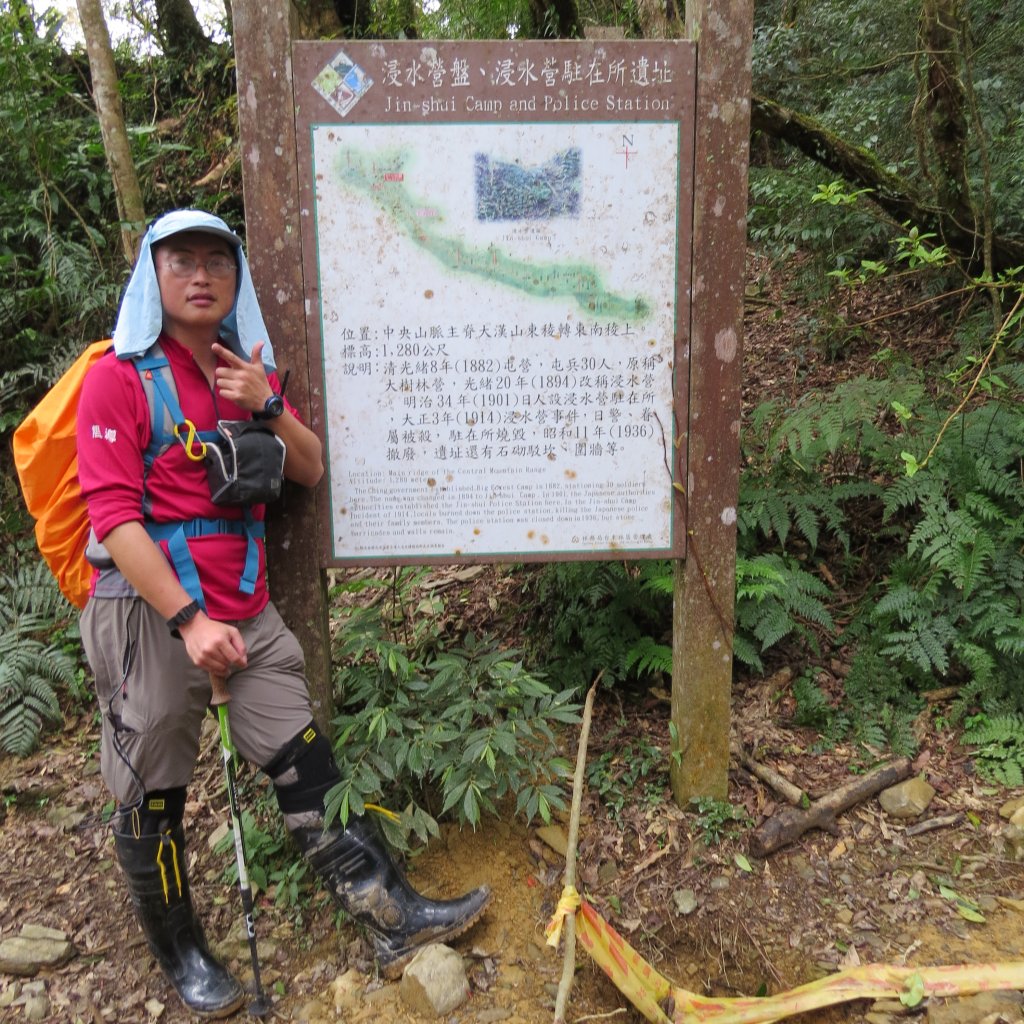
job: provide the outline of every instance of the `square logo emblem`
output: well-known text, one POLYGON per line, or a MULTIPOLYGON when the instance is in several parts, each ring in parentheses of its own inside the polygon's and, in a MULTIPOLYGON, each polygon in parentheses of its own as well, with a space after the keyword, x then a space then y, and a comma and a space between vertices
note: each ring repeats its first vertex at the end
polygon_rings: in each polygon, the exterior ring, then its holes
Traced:
POLYGON ((339 51, 330 63, 322 69, 313 81, 313 88, 344 117, 373 84, 372 79, 343 51, 339 51))

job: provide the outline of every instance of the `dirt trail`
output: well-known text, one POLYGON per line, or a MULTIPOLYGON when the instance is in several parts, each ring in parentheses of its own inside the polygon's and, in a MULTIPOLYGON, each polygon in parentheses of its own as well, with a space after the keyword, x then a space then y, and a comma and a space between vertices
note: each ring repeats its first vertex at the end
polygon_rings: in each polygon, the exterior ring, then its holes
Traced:
MULTIPOLYGON (((737 861, 744 835, 705 846, 697 820, 647 792, 611 819, 593 793, 585 798, 579 862, 580 885, 594 905, 654 967, 683 989, 729 996, 781 991, 857 962, 924 964, 1024 960, 1024 905, 999 900, 1024 900, 1024 865, 1006 859, 997 807, 1012 794, 981 785, 936 737, 928 772, 940 791, 931 814, 965 813, 958 825, 911 837, 872 800, 840 817, 836 835, 817 831, 744 871, 737 861), (939 889, 944 883, 979 906, 985 923, 968 923, 939 889)), ((0 938, 15 934, 26 921, 65 930, 80 952, 72 962, 45 976, 54 1021, 147 1021, 147 999, 165 1004, 158 1020, 171 1024, 189 1020, 156 970, 135 926, 99 813, 105 800, 88 737, 70 732, 27 761, 0 760, 0 784, 10 803, 0 833, 5 882, 0 897, 0 938)), ((522 822, 487 820, 476 832, 450 827, 409 865, 412 882, 429 895, 447 896, 486 881, 496 890, 493 905, 480 923, 454 944, 469 961, 473 995, 451 1020, 538 1024, 551 1021, 562 956, 545 945, 543 931, 561 891, 563 861, 522 822)), ((320 893, 301 911, 284 911, 265 894, 258 899, 257 930, 265 984, 275 995, 276 1021, 409 1021, 396 985, 375 980, 367 946, 350 924, 337 925, 327 897, 320 893), (334 979, 348 970, 351 990, 336 1014, 334 979)), ((231 853, 217 854, 205 842, 227 816, 216 746, 208 743, 187 810, 193 887, 212 940, 242 976, 249 966, 237 892, 220 877, 231 853)), ((615 1020, 637 1021, 641 1018, 581 950, 568 1019, 615 1013, 615 1020)), ((631 707, 599 707, 592 736, 593 758, 627 715, 629 733, 656 745, 665 727, 663 706, 650 701, 631 707)), ((838 748, 828 756, 806 752, 800 735, 792 734, 784 767, 824 788, 845 774, 850 751, 838 748)), ((738 770, 732 777, 731 800, 758 815, 777 806, 760 783, 738 770)), ((809 1022, 861 1020, 865 1003, 806 1015, 809 1022)), ((24 1020, 20 1007, 0 1008, 0 1020, 24 1020)))

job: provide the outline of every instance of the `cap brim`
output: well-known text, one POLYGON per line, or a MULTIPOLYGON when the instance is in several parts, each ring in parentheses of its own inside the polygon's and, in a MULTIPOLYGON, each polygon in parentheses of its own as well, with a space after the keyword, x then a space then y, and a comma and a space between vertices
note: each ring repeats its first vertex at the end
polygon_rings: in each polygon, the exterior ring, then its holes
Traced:
POLYGON ((196 232, 213 235, 236 247, 242 247, 241 239, 229 229, 223 221, 213 215, 200 211, 187 211, 181 210, 167 214, 160 218, 151 226, 150 244, 155 244, 181 233, 196 232))

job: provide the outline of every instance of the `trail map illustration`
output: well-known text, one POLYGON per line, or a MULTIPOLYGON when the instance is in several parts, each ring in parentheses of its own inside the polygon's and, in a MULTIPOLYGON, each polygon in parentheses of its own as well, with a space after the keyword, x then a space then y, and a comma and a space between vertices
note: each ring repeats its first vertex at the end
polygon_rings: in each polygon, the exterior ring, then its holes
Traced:
POLYGON ((324 380, 345 388, 346 402, 326 399, 334 554, 337 559, 585 551, 662 551, 670 548, 672 524, 673 367, 677 312, 678 124, 637 121, 545 124, 324 124, 310 127, 324 380))

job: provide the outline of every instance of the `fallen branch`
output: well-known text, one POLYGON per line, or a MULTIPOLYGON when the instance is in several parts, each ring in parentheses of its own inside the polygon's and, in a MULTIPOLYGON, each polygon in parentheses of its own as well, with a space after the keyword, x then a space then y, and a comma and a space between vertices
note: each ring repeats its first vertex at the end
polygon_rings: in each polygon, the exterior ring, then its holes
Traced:
POLYGON ((233 150, 204 175, 193 183, 193 187, 205 187, 213 185, 221 186, 225 177, 241 159, 237 148, 233 150))
POLYGON ((804 791, 773 769, 755 760, 737 743, 730 746, 732 753, 737 759, 749 772, 769 786, 775 792, 789 803, 795 806, 801 806, 805 804, 807 797, 804 791))
POLYGON ((811 828, 827 828, 833 824, 837 815, 864 800, 910 776, 914 770, 909 759, 901 759, 854 780, 814 802, 807 809, 789 808, 765 822, 752 833, 748 849, 755 857, 764 857, 793 841, 811 828))
MULTIPOLYGON (((850 184, 870 191, 870 200, 876 204, 899 225, 911 220, 922 232, 934 232, 947 244, 952 252, 980 273, 984 240, 976 226, 976 219, 959 217, 957 211, 937 208, 905 177, 891 171, 867 148, 852 145, 811 116, 782 106, 765 97, 754 95, 751 101, 751 129, 792 145, 818 164, 839 175, 850 184)), ((1024 245, 1018 238, 998 236, 992 239, 994 270, 1000 271, 1019 266, 1024 260, 1024 245)))
POLYGON ((932 831, 949 826, 959 824, 965 817, 963 813, 956 813, 945 816, 938 817, 914 824, 906 828, 904 834, 907 836, 913 836, 932 831))
MULTIPOLYGON (((577 759, 575 768, 567 843, 564 891, 575 891, 576 855, 582 797, 585 779, 586 754, 592 717, 592 710, 597 687, 603 674, 603 669, 595 679, 586 697, 583 714, 577 759)), ((565 936, 563 968, 557 993, 554 1014, 554 1024, 564 1024, 566 1007, 575 971, 575 911, 566 913, 562 922, 565 936)))
POLYGON ((921 693, 922 698, 929 704, 941 703, 952 699, 958 695, 960 688, 959 686, 950 686, 928 691, 921 693))

